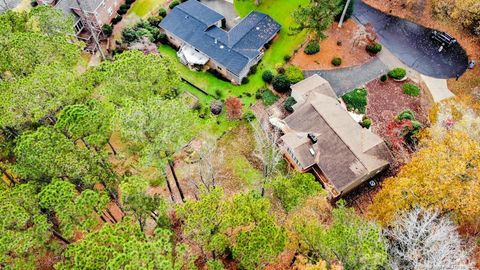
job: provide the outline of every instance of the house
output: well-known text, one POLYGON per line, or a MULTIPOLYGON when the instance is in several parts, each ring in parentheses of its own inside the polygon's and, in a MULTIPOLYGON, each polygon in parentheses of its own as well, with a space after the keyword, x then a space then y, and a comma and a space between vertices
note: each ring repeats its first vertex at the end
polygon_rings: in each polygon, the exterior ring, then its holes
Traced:
POLYGON ((66 14, 74 16, 74 31, 77 38, 86 42, 87 43, 87 50, 94 47, 88 45, 92 45, 93 41, 93 33, 98 36, 102 33, 101 29, 104 24, 109 24, 112 19, 117 15, 116 11, 119 9, 120 5, 124 4, 126 0, 36 0, 40 4, 46 4, 51 5, 61 10, 66 14), (91 27, 87 27, 89 22, 91 27))
POLYGON ((327 190, 335 197, 341 196, 351 191, 386 168, 391 160, 391 155, 386 144, 380 137, 359 125, 339 102, 335 93, 328 82, 317 74, 292 86, 292 95, 297 102, 294 107, 294 112, 283 120, 283 129, 284 134, 281 138, 281 149, 287 159, 295 169, 301 172, 311 172, 319 179, 327 190))
POLYGON ((165 32, 170 43, 179 49, 177 54, 182 63, 196 69, 211 69, 221 74, 235 84, 241 84, 242 80, 247 76, 252 66, 256 65, 263 55, 266 44, 273 40, 282 27, 269 16, 259 12, 253 11, 244 18, 236 25, 229 30, 224 29, 225 17, 196 0, 189 0, 175 7, 163 20, 159 25, 165 32))

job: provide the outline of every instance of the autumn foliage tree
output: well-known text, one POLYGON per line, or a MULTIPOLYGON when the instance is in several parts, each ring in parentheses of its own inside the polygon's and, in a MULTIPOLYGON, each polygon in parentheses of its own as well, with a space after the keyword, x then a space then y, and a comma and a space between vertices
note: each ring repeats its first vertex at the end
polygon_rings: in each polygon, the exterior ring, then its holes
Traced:
POLYGON ((384 181, 382 190, 377 194, 370 208, 370 216, 385 224, 390 223, 398 210, 407 210, 419 206, 429 209, 434 208, 444 213, 450 213, 456 222, 474 222, 480 220, 480 199, 478 195, 480 191, 480 138, 478 130, 479 118, 472 111, 454 106, 445 106, 439 110, 435 117, 433 126, 426 130, 420 144, 421 148, 412 158, 410 162, 403 167, 397 175, 384 181))
POLYGON ((228 118, 232 120, 236 119, 240 119, 242 115, 242 109, 243 105, 241 100, 237 97, 230 97, 226 99, 225 104, 227 111, 228 118))

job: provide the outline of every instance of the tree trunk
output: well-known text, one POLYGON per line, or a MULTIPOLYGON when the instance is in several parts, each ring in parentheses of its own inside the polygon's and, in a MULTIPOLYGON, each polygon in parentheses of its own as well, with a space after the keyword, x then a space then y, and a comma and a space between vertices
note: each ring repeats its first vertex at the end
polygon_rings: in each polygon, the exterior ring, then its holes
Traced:
POLYGON ((82 143, 86 146, 86 148, 90 150, 91 148, 91 147, 84 139, 84 138, 79 139, 83 142, 82 143))
POLYGON ((109 139, 108 138, 107 143, 111 149, 114 155, 117 155, 117 151, 116 150, 111 143, 109 139))
POLYGON ((176 173, 174 167, 174 162, 169 160, 168 163, 174 179, 176 185, 179 191, 180 196, 182 200, 182 202, 185 202, 184 195, 177 178, 176 173))
POLYGON ((66 244, 71 244, 71 242, 63 236, 60 233, 53 229, 51 229, 51 231, 56 238, 57 238, 66 244))
POLYGON ((168 180, 167 174, 164 168, 163 173, 164 171, 164 176, 166 181, 168 190, 170 194, 170 199, 171 197, 172 202, 175 202, 175 197, 172 190, 170 183, 168 180))
POLYGON ((106 208, 106 212, 110 215, 111 219, 115 222, 113 223, 118 223, 118 221, 113 214, 108 208, 106 208))
POLYGON ((10 181, 12 185, 15 185, 16 183, 13 177, 2 167, 0 167, 0 172, 10 181))

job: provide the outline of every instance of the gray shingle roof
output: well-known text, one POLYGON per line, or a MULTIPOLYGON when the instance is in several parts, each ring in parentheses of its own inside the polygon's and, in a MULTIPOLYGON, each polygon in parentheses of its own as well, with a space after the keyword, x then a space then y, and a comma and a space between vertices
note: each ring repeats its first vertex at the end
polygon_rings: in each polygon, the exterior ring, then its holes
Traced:
POLYGON ((254 11, 249 14, 237 25, 228 32, 214 25, 219 21, 225 18, 224 17, 196 0, 190 0, 175 7, 163 20, 159 26, 199 50, 225 67, 234 74, 239 75, 248 63, 260 54, 260 51, 267 42, 280 30, 281 26, 277 23, 268 15, 254 11))
MULTIPOLYGON (((61 9, 65 12, 69 13, 71 8, 79 8, 78 4, 76 0, 59 0, 55 6, 56 7, 61 9)), ((101 4, 102 0, 80 0, 83 9, 88 12, 92 12, 101 4)))

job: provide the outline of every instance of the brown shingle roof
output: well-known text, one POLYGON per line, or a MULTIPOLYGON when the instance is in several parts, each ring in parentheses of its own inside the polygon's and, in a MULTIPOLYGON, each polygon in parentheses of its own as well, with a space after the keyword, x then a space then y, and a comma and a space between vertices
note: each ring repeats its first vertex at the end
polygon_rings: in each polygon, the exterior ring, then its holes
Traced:
POLYGON ((317 164, 324 174, 339 193, 343 191, 346 192, 358 185, 370 174, 374 174, 389 164, 390 154, 385 142, 380 137, 361 127, 340 104, 336 99, 330 95, 321 94, 312 90, 306 97, 306 101, 298 105, 294 113, 283 120, 288 127, 282 139, 284 145, 300 163, 300 167, 305 169, 317 164), (308 132, 316 135, 318 141, 314 145, 307 137, 308 132), (310 148, 314 151, 313 156, 310 148))

